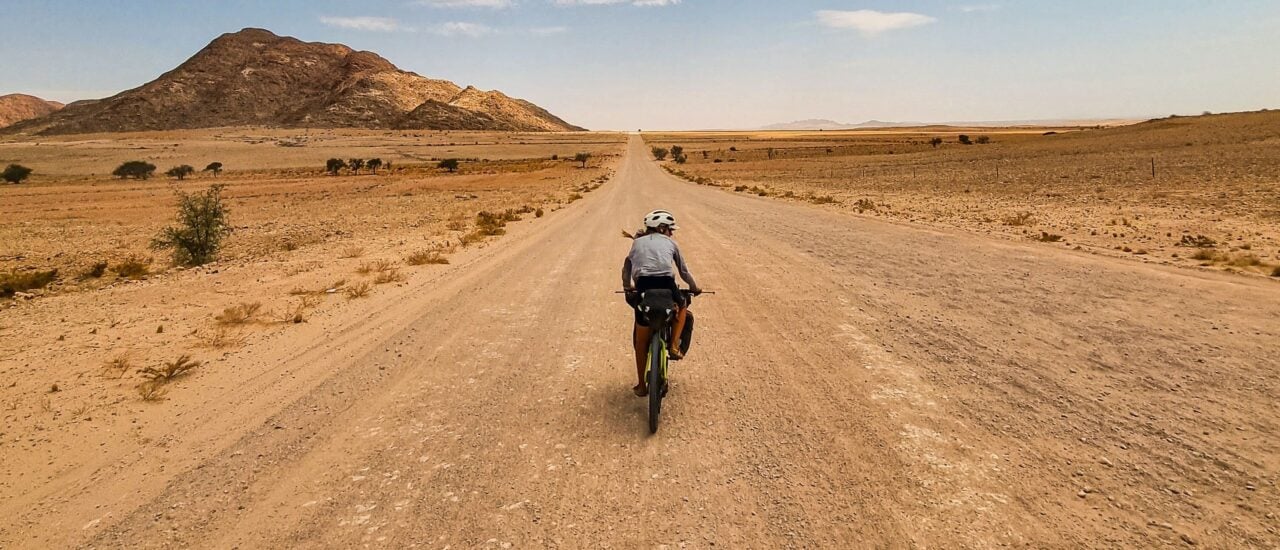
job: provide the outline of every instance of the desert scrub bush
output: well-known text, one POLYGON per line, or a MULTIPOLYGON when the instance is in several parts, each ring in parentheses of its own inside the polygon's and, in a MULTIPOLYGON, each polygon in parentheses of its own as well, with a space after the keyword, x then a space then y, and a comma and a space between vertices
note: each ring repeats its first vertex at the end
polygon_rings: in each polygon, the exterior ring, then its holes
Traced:
POLYGON ((437 165, 437 169, 444 169, 451 173, 457 172, 460 166, 460 161, 455 158, 441 160, 437 165))
POLYGON ((1228 265, 1241 268, 1259 266, 1263 264, 1261 260, 1257 255, 1245 253, 1247 254, 1238 254, 1233 256, 1227 261, 1228 265))
POLYGON ((838 202, 833 196, 829 195, 823 195, 821 196, 814 196, 808 199, 812 204, 837 204, 838 202))
POLYGON ((105 261, 99 261, 92 264, 78 275, 81 280, 101 278, 105 273, 109 263, 105 261))
POLYGON ((1020 212, 1002 219, 1002 224, 1008 226, 1025 226, 1033 224, 1035 220, 1034 215, 1030 212, 1020 212))
POLYGON ((261 302, 245 302, 231 307, 225 308, 221 314, 214 317, 218 323, 232 325, 244 324, 248 322, 260 311, 262 306, 261 302))
POLYGON ((362 262, 356 269, 357 273, 364 275, 371 273, 380 273, 394 269, 395 265, 393 261, 385 259, 380 259, 376 260, 362 262))
POLYGON ((334 176, 337 176, 339 172, 348 166, 344 160, 336 158, 331 158, 326 161, 326 172, 334 176))
POLYGON ((122 179, 131 177, 137 179, 147 179, 156 171, 156 166, 144 161, 127 161, 118 166, 111 174, 122 179))
MULTIPOLYGON (((497 214, 486 211, 482 211, 477 214, 475 221, 476 227, 476 231, 482 235, 488 236, 492 236, 505 234, 505 226, 508 221, 511 221, 510 217, 502 213, 497 214)), ((514 219, 519 219, 517 215, 514 219)))
POLYGON ((405 260, 406 264, 412 266, 417 266, 433 264, 440 265, 447 264, 450 262, 437 250, 420 250, 410 254, 405 260))
POLYGON ((544 216, 545 215, 544 210, 540 207, 534 211, 535 218, 540 218, 544 216))
POLYGON ((180 181, 185 179, 185 177, 195 173, 194 167, 187 165, 181 165, 179 166, 172 167, 166 171, 165 175, 176 179, 180 181))
POLYGON ((1061 241, 1063 237, 1060 235, 1055 234, 1051 234, 1047 232, 1042 231, 1039 237, 1036 239, 1041 242, 1057 242, 1061 241))
POLYGON ((153 249, 173 249, 175 263, 189 266, 202 265, 214 260, 223 239, 230 230, 227 219, 228 210, 222 199, 222 185, 213 185, 201 193, 185 193, 177 190, 179 205, 177 220, 179 225, 166 228, 152 241, 153 249))
POLYGON ((205 167, 202 171, 207 171, 213 173, 214 177, 217 177, 223 169, 223 163, 219 162, 212 162, 205 167))
POLYGON ((876 204, 872 201, 868 199, 858 199, 854 204, 854 208, 860 213, 870 210, 871 211, 875 211, 877 208, 876 204))
POLYGON ((361 281, 361 282, 348 286, 343 290, 348 298, 349 299, 354 299, 366 297, 369 295, 372 289, 372 284, 366 281, 361 281))
POLYGON ((397 269, 393 269, 380 272, 373 279, 373 284, 383 284, 403 281, 407 278, 397 269))
POLYGON ((581 194, 576 192, 571 194, 567 197, 568 203, 572 203, 585 197, 581 194))
POLYGON ((364 255, 365 251, 363 247, 353 245, 345 247, 340 251, 339 258, 357 258, 364 255))
POLYGON ((167 393, 168 388, 163 380, 147 380, 134 387, 142 401, 149 402, 161 401, 167 393))
POLYGON ((1280 278, 1280 266, 1275 266, 1271 272, 1271 276, 1280 278))
POLYGON ((733 190, 736 192, 743 192, 748 191, 749 187, 745 185, 736 185, 733 190))
POLYGON ((661 147, 653 146, 651 148, 651 152, 655 159, 660 161, 665 160, 669 153, 669 150, 661 147))
POLYGON ((10 297, 19 292, 43 288, 56 280, 58 269, 44 270, 38 270, 19 272, 15 271, 7 274, 0 274, 0 297, 10 297))
POLYGON ((195 369, 201 366, 201 362, 192 360, 189 355, 184 354, 172 361, 162 363, 160 367, 144 367, 138 371, 145 378, 152 381, 160 381, 167 382, 188 374, 195 369))
POLYGON ((112 269, 119 277, 130 279, 139 279, 148 275, 150 271, 151 258, 143 258, 137 255, 131 255, 124 260, 116 264, 112 269))
POLYGON ((1206 236, 1200 235, 1193 236, 1188 234, 1189 235, 1183 235, 1177 246, 1201 248, 1214 248, 1218 243, 1213 239, 1206 236))
POLYGON ((18 184, 28 178, 33 171, 31 168, 16 164, 9 164, 0 175, 0 178, 11 184, 18 184))
POLYGON ((973 143, 969 135, 962 134, 957 137, 958 142, 964 145, 970 145, 973 143))
POLYGON ((981 135, 976 138, 976 143, 981 144, 989 144, 991 140, 989 136, 985 135, 981 135))

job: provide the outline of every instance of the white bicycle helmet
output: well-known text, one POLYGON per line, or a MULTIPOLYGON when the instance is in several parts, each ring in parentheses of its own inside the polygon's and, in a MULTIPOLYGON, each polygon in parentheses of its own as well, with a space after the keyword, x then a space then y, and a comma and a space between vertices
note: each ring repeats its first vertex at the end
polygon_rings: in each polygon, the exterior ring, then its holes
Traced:
POLYGON ((663 225, 667 225, 673 230, 678 229, 675 218, 670 212, 663 210, 656 210, 651 212, 644 217, 644 227, 652 229, 658 229, 663 225))

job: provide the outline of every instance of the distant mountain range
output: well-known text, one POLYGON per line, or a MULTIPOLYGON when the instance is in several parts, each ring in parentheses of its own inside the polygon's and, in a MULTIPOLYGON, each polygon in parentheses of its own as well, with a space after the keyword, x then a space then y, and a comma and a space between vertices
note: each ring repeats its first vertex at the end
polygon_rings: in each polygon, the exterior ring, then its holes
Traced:
POLYGON ((404 71, 373 52, 354 50, 342 44, 310 43, 261 29, 250 28, 218 37, 184 63, 148 83, 105 99, 74 102, 63 108, 10 126, 5 133, 58 134, 180 129, 252 125, 284 127, 344 127, 402 129, 522 131, 583 131, 532 103, 494 91, 484 91, 404 71))
POLYGON ((823 131, 881 128, 927 127, 933 126, 972 127, 1012 127, 1021 126, 1044 127, 1079 126, 1093 126, 1097 125, 1108 126, 1134 123, 1144 119, 1118 119, 1072 120, 1061 119, 1053 120, 1031 120, 948 122, 927 123, 921 122, 889 122, 874 120, 858 123, 842 123, 826 119, 809 119, 768 125, 758 128, 759 130, 774 131, 823 131))

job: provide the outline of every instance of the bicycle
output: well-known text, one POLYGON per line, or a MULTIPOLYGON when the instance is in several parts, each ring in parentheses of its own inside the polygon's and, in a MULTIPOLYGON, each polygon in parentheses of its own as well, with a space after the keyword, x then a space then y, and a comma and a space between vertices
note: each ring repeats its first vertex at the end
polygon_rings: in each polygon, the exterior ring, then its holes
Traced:
MULTIPOLYGON (((676 310, 676 302, 670 290, 656 289, 639 293, 637 303, 633 305, 645 318, 652 331, 647 353, 645 378, 649 393, 648 422, 650 433, 657 433, 662 401, 668 390, 668 342, 671 338, 671 326, 676 310)), ((687 308, 695 294, 681 288, 687 308)))

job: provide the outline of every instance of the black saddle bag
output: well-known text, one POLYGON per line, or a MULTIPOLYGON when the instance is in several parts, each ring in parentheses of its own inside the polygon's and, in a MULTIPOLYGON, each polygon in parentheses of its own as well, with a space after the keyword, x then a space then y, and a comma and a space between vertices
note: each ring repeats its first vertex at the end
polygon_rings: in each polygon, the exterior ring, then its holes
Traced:
POLYGON ((687 311, 685 323, 681 335, 679 347, 682 355, 687 355, 691 344, 694 327, 694 316, 692 311, 687 311))

